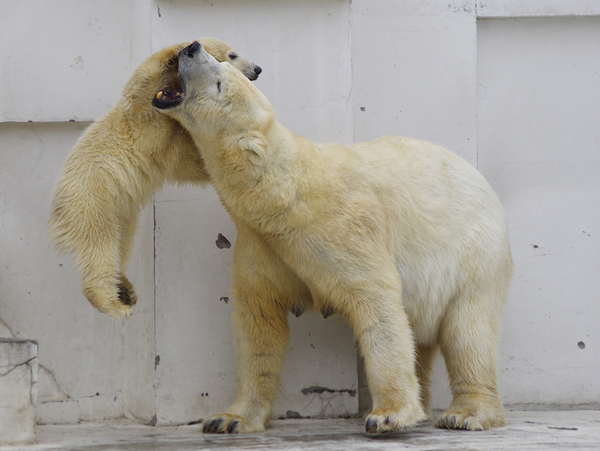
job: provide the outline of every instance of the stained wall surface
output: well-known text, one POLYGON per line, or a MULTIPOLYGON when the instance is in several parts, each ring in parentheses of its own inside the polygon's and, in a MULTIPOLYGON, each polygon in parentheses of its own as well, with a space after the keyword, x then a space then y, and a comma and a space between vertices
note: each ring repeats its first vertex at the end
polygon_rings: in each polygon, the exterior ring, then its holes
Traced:
MULTIPOLYGON (((278 120, 295 132, 317 141, 355 142, 390 134, 428 139, 452 149, 484 173, 506 205, 516 273, 506 312, 499 360, 501 394, 507 404, 588 404, 600 402, 598 336, 600 277, 599 229, 600 171, 599 85, 600 7, 593 2, 515 1, 462 1, 436 2, 378 0, 240 1, 135 0, 102 2, 63 0, 0 0, 0 335, 32 339, 39 342, 38 422, 65 423, 126 416, 155 424, 188 423, 226 408, 235 396, 236 382, 229 299, 230 273, 236 230, 212 188, 166 186, 141 213, 136 245, 128 272, 140 298, 131 320, 116 322, 94 310, 83 298, 70 256, 59 256, 45 237, 51 192, 62 164, 80 133, 114 103, 134 68, 154 51, 171 44, 208 36, 221 38, 264 69, 256 84, 274 104, 278 120), (232 243, 231 248, 217 248, 219 233, 232 243)), ((352 333, 345 324, 309 312, 299 318, 290 317, 291 338, 275 415, 346 416, 358 412, 357 357, 352 333)), ((435 367, 433 407, 442 408, 450 401, 442 359, 435 367)))

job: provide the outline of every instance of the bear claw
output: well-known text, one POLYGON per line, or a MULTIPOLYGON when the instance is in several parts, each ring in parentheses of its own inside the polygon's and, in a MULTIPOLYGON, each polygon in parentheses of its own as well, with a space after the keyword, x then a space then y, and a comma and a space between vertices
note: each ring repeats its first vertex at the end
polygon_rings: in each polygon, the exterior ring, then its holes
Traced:
POLYGON ((250 432, 259 432, 264 431, 264 424, 256 423, 238 415, 224 413, 218 416, 213 417, 204 421, 202 429, 202 433, 232 434, 236 434, 250 432))
MULTIPOLYGON (((208 433, 216 433, 220 432, 219 430, 219 426, 225 421, 221 418, 217 418, 219 419, 214 419, 209 421, 208 423, 204 423, 203 428, 203 432, 208 433)), ((225 431, 221 431, 222 434, 225 431)))
POLYGON ((118 298, 121 303, 128 306, 132 306, 136 304, 138 300, 132 285, 124 275, 120 275, 120 280, 117 285, 118 298))
POLYGON ((365 421, 365 431, 368 433, 375 433, 377 430, 377 421, 373 419, 369 418, 365 421))
POLYGON ((239 421, 235 420, 229 426, 227 430, 228 433, 231 434, 237 431, 236 430, 236 429, 239 423, 239 421))

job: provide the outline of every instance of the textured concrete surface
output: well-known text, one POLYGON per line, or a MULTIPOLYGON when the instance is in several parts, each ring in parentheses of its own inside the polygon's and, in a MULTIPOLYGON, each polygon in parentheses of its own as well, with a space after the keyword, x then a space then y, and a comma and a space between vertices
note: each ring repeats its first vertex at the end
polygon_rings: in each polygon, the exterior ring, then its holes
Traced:
POLYGON ((0 338, 0 445, 28 443, 35 441, 35 435, 36 417, 35 413, 37 393, 38 365, 38 343, 30 340, 21 340, 9 338, 0 338))
POLYGON ((121 451, 175 451, 225 449, 246 450, 314 450, 324 451, 345 450, 474 450, 547 450, 600 449, 600 410, 579 410, 575 411, 507 411, 508 427, 482 432, 470 432, 441 430, 425 426, 390 435, 369 436, 363 432, 363 422, 357 419, 313 420, 276 420, 264 433, 244 435, 202 435, 199 425, 173 427, 152 427, 121 421, 55 426, 38 426, 38 444, 18 447, 0 447, 0 450, 18 450, 121 451))

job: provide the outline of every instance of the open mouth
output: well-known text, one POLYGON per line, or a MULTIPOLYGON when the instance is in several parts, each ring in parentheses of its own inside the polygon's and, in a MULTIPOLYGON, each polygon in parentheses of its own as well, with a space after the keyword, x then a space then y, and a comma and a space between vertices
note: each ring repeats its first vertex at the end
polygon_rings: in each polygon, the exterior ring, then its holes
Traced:
POLYGON ((168 90, 164 91, 159 91, 156 95, 152 102, 155 107, 161 109, 166 109, 171 108, 178 105, 183 101, 185 96, 182 90, 168 90))

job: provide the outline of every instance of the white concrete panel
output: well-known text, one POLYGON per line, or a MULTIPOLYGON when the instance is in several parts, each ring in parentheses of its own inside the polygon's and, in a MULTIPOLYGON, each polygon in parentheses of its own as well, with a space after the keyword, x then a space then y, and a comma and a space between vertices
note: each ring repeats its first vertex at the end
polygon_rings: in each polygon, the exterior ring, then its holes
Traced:
POLYGON ((499 194, 507 209, 513 254, 516 265, 515 277, 504 323, 500 380, 502 395, 507 403, 551 403, 572 404, 600 402, 599 372, 600 314, 600 209, 600 79, 600 18, 561 18, 550 19, 486 20, 479 23, 478 73, 479 93, 479 165, 499 194))
POLYGON ((63 162, 75 141, 87 124, 75 123, 51 124, 0 124, 0 250, 0 320, 12 337, 38 340, 39 346, 40 380, 39 413, 43 412, 42 422, 55 422, 54 412, 61 413, 65 407, 61 401, 69 401, 71 408, 62 418, 72 421, 118 417, 122 415, 123 355, 123 322, 114 321, 92 308, 82 295, 78 277, 68 256, 59 256, 48 241, 46 224, 49 216, 51 193, 63 162))
POLYGON ((233 244, 236 236, 235 227, 222 207, 213 189, 178 188, 168 187, 155 200, 156 239, 156 350, 157 354, 156 387, 157 419, 159 424, 186 423, 226 409, 235 397, 236 389, 235 359, 230 318, 231 306, 229 302, 230 272, 234 247, 219 249, 215 243, 220 233, 233 244))
POLYGON ((14 445, 35 442, 36 413, 38 372, 38 346, 35 341, 10 338, 0 338, 0 445, 14 445))
POLYGON ((138 231, 135 244, 127 273, 135 288, 138 296, 138 302, 134 308, 133 314, 124 324, 123 386, 124 398, 124 412, 126 416, 148 423, 153 423, 156 414, 154 385, 155 379, 155 366, 156 348, 155 344, 154 265, 154 208, 151 203, 143 209, 138 218, 138 231))
POLYGON ((299 2, 268 0, 214 2, 207 0, 156 1, 157 9, 153 17, 153 50, 175 43, 210 36, 221 39, 232 46, 240 53, 263 68, 263 72, 255 83, 273 104, 279 121, 295 132, 319 142, 339 141, 352 142, 351 71, 351 13, 349 0, 311 0, 299 2))
POLYGON ((482 18, 534 17, 578 16, 589 16, 600 15, 600 2, 596 0, 529 0, 525 1, 521 0, 477 0, 477 17, 482 18))
MULTIPOLYGON (((159 362, 156 370, 157 416, 158 424, 185 423, 225 410, 234 401, 237 387, 233 332, 231 328, 230 273, 236 234, 235 227, 222 207, 213 189, 178 188, 168 187, 156 199, 156 350, 159 362), (220 233, 232 244, 231 248, 218 248, 216 243, 220 233)), ((346 325, 330 319, 325 322, 319 315, 306 314, 299 318, 290 315, 290 344, 284 367, 281 392, 274 408, 274 416, 279 417, 292 410, 303 416, 329 416, 354 414, 357 410, 356 355, 351 331, 346 325), (320 387, 329 389, 320 393, 310 387, 320 387)))
MULTIPOLYGON (((168 187, 156 197, 156 344, 160 362, 157 368, 157 416, 159 424, 187 422, 224 410, 234 401, 236 390, 236 371, 230 319, 231 305, 219 299, 229 297, 230 273, 233 249, 218 249, 215 244, 220 232, 234 245, 235 227, 212 189, 168 187)), ((219 3, 204 1, 158 1, 153 16, 153 46, 155 50, 171 44, 208 36, 220 38, 264 69, 256 84, 274 104, 278 120, 295 132, 317 141, 352 141, 350 2, 335 0, 315 2, 237 1, 219 3)), ((290 317, 291 342, 285 365, 282 390, 274 411, 274 416, 285 416, 288 410, 304 415, 344 415, 357 410, 357 398, 348 392, 356 389, 356 358, 352 335, 346 326, 311 315, 298 319, 290 317), (316 386, 332 389, 320 394, 310 390, 304 395, 301 390, 316 386)))
POLYGON ((297 414, 314 418, 355 416, 358 411, 358 389, 356 349, 351 329, 346 323, 336 320, 335 317, 324 319, 317 312, 307 312, 297 319, 293 314, 288 314, 290 329, 290 342, 283 371, 283 387, 275 403, 273 413, 274 417, 293 417, 297 414))
POLYGON ((132 43, 133 22, 130 1, 106 0, 101 2, 74 0, 27 0, 1 0, 0 8, 0 121, 81 121, 94 120, 114 103, 134 68, 133 53, 139 46, 134 47, 132 43))
POLYGON ((360 0, 353 2, 353 50, 354 140, 361 141, 387 135, 407 136, 432 141, 456 152, 473 164, 476 165, 476 93, 474 88, 476 73, 476 27, 474 2, 400 2, 392 0, 360 0))

